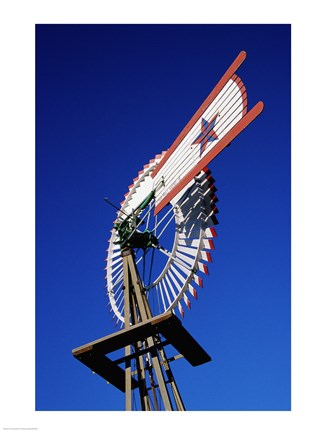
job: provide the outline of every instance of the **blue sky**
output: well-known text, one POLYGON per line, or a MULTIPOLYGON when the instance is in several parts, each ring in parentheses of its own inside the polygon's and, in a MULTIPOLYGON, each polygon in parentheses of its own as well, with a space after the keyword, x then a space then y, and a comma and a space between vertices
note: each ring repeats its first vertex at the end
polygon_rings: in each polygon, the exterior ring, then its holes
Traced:
POLYGON ((171 364, 187 410, 290 410, 290 71, 290 25, 38 25, 36 29, 36 410, 124 410, 124 395, 76 361, 70 353, 73 348, 115 331, 107 305, 104 287, 105 251, 115 213, 102 199, 107 196, 119 204, 136 174, 150 158, 168 148, 240 51, 245 50, 248 56, 238 72, 247 88, 250 108, 261 99, 266 104, 263 114, 209 165, 217 187, 219 215, 213 262, 197 302, 192 301, 192 310, 185 313, 184 325, 212 357, 212 362, 194 369, 182 359, 171 364))

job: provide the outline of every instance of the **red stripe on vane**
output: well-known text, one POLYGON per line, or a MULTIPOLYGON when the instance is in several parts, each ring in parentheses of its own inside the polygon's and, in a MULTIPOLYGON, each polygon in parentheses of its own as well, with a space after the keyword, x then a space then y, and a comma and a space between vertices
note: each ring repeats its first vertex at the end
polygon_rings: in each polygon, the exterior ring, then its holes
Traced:
POLYGON ((211 253, 207 251, 203 251, 202 254, 202 259, 210 263, 212 262, 212 260, 211 253))
POLYGON ((214 240, 207 240, 207 241, 209 244, 209 248, 212 250, 216 249, 215 248, 213 241, 214 240))
POLYGON ((202 288, 203 288, 203 283, 202 278, 198 277, 200 276, 194 275, 194 280, 197 284, 198 285, 202 288))
POLYGON ((217 237, 217 233, 214 227, 212 227, 207 229, 206 230, 206 236, 209 237, 213 237, 213 238, 217 237))

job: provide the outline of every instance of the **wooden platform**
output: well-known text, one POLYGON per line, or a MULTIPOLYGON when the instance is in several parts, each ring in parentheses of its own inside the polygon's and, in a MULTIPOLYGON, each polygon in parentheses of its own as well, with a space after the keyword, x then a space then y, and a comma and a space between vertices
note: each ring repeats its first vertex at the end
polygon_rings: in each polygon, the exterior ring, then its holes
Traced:
MULTIPOLYGON (((106 355, 124 347, 145 339, 148 337, 160 334, 165 338, 163 345, 171 344, 192 366, 197 366, 205 363, 211 360, 210 356, 204 350, 182 325, 181 321, 171 312, 166 312, 145 322, 134 325, 130 329, 117 332, 79 347, 72 350, 72 355, 87 366, 93 371, 125 393, 125 371, 117 364, 124 361, 125 358, 114 360, 110 360, 106 355)), ((136 388, 138 384, 136 379, 132 377, 132 387, 136 388)))

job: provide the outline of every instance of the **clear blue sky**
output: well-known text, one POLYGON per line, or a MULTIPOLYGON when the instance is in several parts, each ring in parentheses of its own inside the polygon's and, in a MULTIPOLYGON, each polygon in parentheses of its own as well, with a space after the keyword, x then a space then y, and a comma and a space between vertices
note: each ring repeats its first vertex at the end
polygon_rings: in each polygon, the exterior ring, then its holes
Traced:
POLYGON ((115 213, 102 199, 108 195, 113 202, 119 203, 132 180, 145 163, 156 154, 167 149, 240 51, 245 50, 248 57, 237 72, 247 87, 250 108, 261 99, 265 104, 264 113, 209 165, 218 189, 219 222, 212 267, 196 302, 192 301, 192 310, 185 313, 184 325, 212 357, 212 362, 194 369, 183 359, 171 364, 187 410, 290 410, 290 174, 290 25, 38 25, 36 29, 36 362, 36 410, 124 410, 124 395, 73 358, 71 349, 115 331, 107 305, 103 267, 107 244, 115 213))

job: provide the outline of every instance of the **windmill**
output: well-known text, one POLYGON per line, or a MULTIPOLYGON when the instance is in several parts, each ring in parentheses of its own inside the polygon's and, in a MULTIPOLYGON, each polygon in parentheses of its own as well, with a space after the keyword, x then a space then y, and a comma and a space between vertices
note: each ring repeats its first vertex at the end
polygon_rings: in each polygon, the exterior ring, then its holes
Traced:
POLYGON ((244 130, 263 111, 263 102, 259 102, 248 111, 246 88, 236 72, 247 56, 243 50, 237 57, 168 150, 157 155, 147 163, 134 179, 118 208, 107 250, 106 267, 107 292, 113 316, 120 328, 117 332, 74 349, 72 353, 76 358, 125 394, 126 410, 133 410, 138 406, 142 410, 186 410, 170 366, 173 360, 183 357, 193 366, 201 365, 212 359, 183 326, 177 315, 184 317, 184 307, 190 308, 190 298, 197 298, 197 288, 202 285, 202 275, 207 274, 216 233, 214 226, 217 222, 216 191, 208 164, 244 130), (171 345, 179 353, 171 357, 167 355, 166 347, 171 345))

